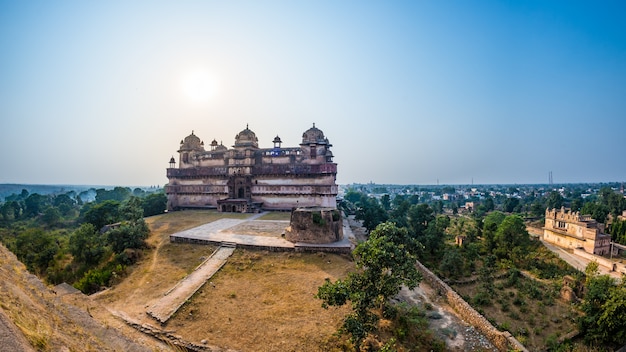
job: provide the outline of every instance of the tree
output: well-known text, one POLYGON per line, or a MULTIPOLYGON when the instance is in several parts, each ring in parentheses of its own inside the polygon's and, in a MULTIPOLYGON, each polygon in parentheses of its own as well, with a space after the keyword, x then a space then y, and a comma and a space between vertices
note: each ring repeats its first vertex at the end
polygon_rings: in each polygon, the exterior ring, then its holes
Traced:
POLYGON ((378 199, 367 197, 366 195, 362 195, 361 199, 359 202, 360 206, 356 213, 355 219, 363 221, 363 226, 370 232, 376 228, 379 224, 384 222, 388 220, 388 216, 386 211, 382 207, 377 200, 378 199))
POLYGON ((621 284, 617 286, 614 279, 607 275, 598 275, 598 264, 592 261, 585 270, 586 278, 584 299, 580 306, 584 314, 578 321, 579 328, 587 343, 592 344, 612 344, 620 346, 626 343, 626 284, 623 279, 621 284))
POLYGON ((149 230, 144 221, 137 224, 133 224, 129 222, 124 222, 120 227, 110 230, 106 233, 108 242, 115 253, 121 253, 126 249, 139 249, 145 247, 145 243, 144 240, 148 237, 149 230))
POLYGON ((161 214, 166 210, 167 202, 167 198, 165 194, 161 192, 157 192, 159 193, 154 193, 150 194, 143 199, 142 203, 143 211, 143 215, 147 217, 150 216, 161 214))
POLYGON ((620 346, 626 343, 626 285, 623 279, 621 285, 617 286, 611 288, 607 299, 601 307, 601 313, 598 318, 597 322, 598 330, 602 332, 602 337, 604 341, 620 346))
POLYGON ((99 203, 109 200, 120 202, 127 200, 131 195, 131 189, 124 187, 116 187, 112 190, 108 191, 104 189, 96 189, 96 202, 99 203))
POLYGON ((485 202, 484 200, 485 209, 487 212, 492 211, 495 209, 495 206, 493 198, 491 196, 487 196, 489 197, 486 197, 485 202))
POLYGON ((85 223, 72 233, 69 243, 69 252, 73 255, 76 262, 83 263, 91 266, 99 263, 106 250, 103 236, 98 233, 93 225, 89 223, 85 223))
POLYGON ((476 221, 470 218, 462 217, 455 217, 450 221, 450 225, 446 230, 451 234, 457 236, 465 236, 469 242, 474 242, 476 239, 478 233, 476 225, 476 221))
POLYGON ((456 202, 452 202, 450 205, 450 207, 452 211, 452 213, 456 215, 457 213, 458 215, 458 204, 456 202))
POLYGON ((483 232, 484 246, 487 253, 492 253, 496 245, 495 240, 495 235, 499 225, 504 219, 506 216, 502 213, 497 211, 489 214, 483 221, 483 232))
POLYGON ((101 203, 97 204, 90 207, 83 207, 88 210, 86 210, 83 216, 83 221, 90 223, 94 225, 96 229, 100 229, 105 225, 115 223, 120 220, 120 202, 112 200, 106 200, 101 203))
POLYGON ((496 245, 494 252, 498 258, 510 258, 515 248, 525 249, 529 242, 529 235, 523 220, 519 215, 509 215, 499 225, 495 234, 494 241, 496 245))
POLYGON ((354 191, 353 189, 349 189, 346 194, 344 198, 346 200, 354 204, 355 204, 360 201, 361 198, 363 194, 359 192, 354 191))
POLYGON ((415 237, 419 237, 423 235, 426 229, 431 222, 435 220, 435 216, 432 209, 426 204, 421 203, 423 204, 413 205, 408 209, 407 216, 407 221, 411 230, 415 237))
POLYGON ((435 221, 430 223, 427 229, 426 229, 424 237, 416 239, 423 244, 427 254, 429 254, 431 258, 440 258, 445 242, 445 229, 449 226, 450 222, 450 218, 445 215, 440 215, 436 217, 435 221))
POLYGON ((33 193, 28 196, 24 201, 25 205, 25 209, 24 214, 29 217, 33 217, 39 215, 47 204, 48 198, 37 193, 33 193))
POLYGON ((626 220, 614 219, 611 225, 610 229, 610 233, 612 237, 612 240, 618 243, 622 244, 626 244, 626 220))
POLYGON ((55 197, 53 201, 54 206, 57 207, 62 215, 67 216, 70 211, 77 204, 76 200, 72 198, 67 194, 60 194, 55 197))
POLYGON ((518 198, 514 197, 510 197, 505 200, 504 205, 504 211, 510 213, 516 212, 519 211, 520 203, 518 198))
POLYGON ((121 220, 124 220, 132 222, 136 222, 143 219, 144 211, 142 205, 142 201, 139 197, 132 196, 126 201, 121 204, 120 208, 120 212, 121 220))
POLYGON ((393 223, 387 222, 379 225, 372 231, 368 240, 359 244, 354 252, 358 272, 350 273, 347 278, 338 280, 334 283, 327 279, 325 283, 319 287, 316 297, 322 300, 322 307, 345 305, 350 300, 353 312, 345 318, 341 330, 351 335, 351 340, 358 352, 361 344, 367 335, 375 329, 379 316, 375 313, 376 309, 383 310, 385 303, 399 292, 402 284, 412 290, 421 280, 421 276, 414 265, 417 258, 415 254, 419 244, 408 233, 406 229, 396 227, 393 223))
POLYGON ((603 187, 598 192, 599 196, 598 203, 604 206, 607 213, 611 213, 615 217, 621 215, 622 211, 626 209, 626 200, 622 194, 615 192, 612 188, 608 187, 603 187))
POLYGON ((55 207, 48 207, 44 212, 42 219, 48 227, 52 227, 58 224, 61 218, 61 214, 59 210, 55 207))
POLYGON ((447 250, 444 255, 439 266, 439 269, 445 277, 455 279, 462 275, 464 264, 463 258, 460 253, 458 249, 454 248, 453 249, 447 250))
POLYGON ((0 208, 0 211, 4 220, 6 221, 13 220, 17 219, 21 215, 22 209, 19 202, 14 200, 4 202, 0 208))
POLYGON ((120 212, 123 218, 123 221, 120 227, 111 230, 107 232, 107 238, 112 248, 115 253, 122 253, 126 248, 137 249, 145 247, 145 240, 149 233, 149 229, 143 218, 143 209, 141 206, 142 201, 137 197, 130 197, 127 201, 122 204, 120 212))
POLYGON ((397 196, 394 200, 394 205, 389 215, 390 221, 394 222, 399 227, 408 227, 407 216, 408 211, 411 205, 406 199, 396 202, 400 196, 397 196))
POLYGON ((589 215, 599 223, 604 223, 610 211, 607 205, 601 203, 595 202, 589 202, 584 204, 581 213, 589 215))
POLYGON ((550 209, 559 209, 563 206, 564 202, 564 200, 560 193, 556 191, 551 191, 546 200, 546 207, 550 209))
POLYGON ((30 228, 19 234, 16 238, 14 252, 19 259, 25 264, 30 271, 40 275, 44 274, 50 264, 59 250, 57 242, 53 236, 38 228, 30 228))
POLYGON ((389 211, 391 209, 390 198, 389 194, 384 194, 381 198, 381 204, 383 208, 385 211, 389 211))
POLYGON ((437 214, 441 214, 443 211, 443 203, 441 200, 437 200, 432 203, 432 208, 434 213, 437 214))

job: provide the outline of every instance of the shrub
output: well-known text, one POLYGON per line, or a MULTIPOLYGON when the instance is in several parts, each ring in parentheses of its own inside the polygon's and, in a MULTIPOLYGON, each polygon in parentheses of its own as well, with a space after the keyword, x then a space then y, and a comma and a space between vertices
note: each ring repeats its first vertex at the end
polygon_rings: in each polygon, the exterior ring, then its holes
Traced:
POLYGON ((82 292, 86 294, 90 294, 94 293, 98 291, 103 287, 108 285, 111 278, 112 274, 111 270, 105 269, 92 269, 87 272, 78 282, 74 284, 74 287, 78 289, 82 292))
POLYGON ((326 221, 325 221, 320 213, 316 212, 312 213, 312 219, 314 224, 318 224, 316 225, 322 226, 326 225, 326 221))
POLYGON ((486 306, 490 304, 491 304, 491 300, 489 294, 483 291, 480 292, 479 292, 472 298, 472 302, 476 305, 481 306, 486 306))

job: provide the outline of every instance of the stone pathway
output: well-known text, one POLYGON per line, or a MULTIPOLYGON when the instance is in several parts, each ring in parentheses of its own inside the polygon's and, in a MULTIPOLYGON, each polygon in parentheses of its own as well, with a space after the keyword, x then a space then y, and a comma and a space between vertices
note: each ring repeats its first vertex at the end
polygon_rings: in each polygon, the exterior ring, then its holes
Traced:
MULTIPOLYGON (((165 293, 164 297, 158 301, 148 309, 147 313, 159 322, 164 323, 203 285, 210 278, 224 265, 229 257, 233 254, 235 247, 229 247, 221 246, 212 255, 201 264, 189 275, 180 281, 171 289, 165 293)), ((231 219, 222 219, 225 220, 233 220, 231 219)))

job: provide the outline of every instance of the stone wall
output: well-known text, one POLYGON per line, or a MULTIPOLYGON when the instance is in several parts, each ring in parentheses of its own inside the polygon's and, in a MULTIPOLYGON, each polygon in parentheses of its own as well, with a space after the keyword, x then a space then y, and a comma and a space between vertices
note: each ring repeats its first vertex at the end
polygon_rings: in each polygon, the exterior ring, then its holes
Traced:
POLYGON ((518 351, 527 352, 528 350, 508 332, 502 332, 498 330, 483 316, 473 308, 459 295, 451 288, 428 269, 419 262, 415 265, 422 274, 425 281, 442 296, 446 299, 449 305, 461 316, 464 321, 473 326, 490 340, 492 344, 501 351, 518 351))
POLYGON ((612 271, 622 272, 626 274, 626 265, 621 263, 617 263, 603 257, 585 252, 584 250, 578 249, 574 249, 574 254, 592 261, 596 261, 600 265, 612 271))

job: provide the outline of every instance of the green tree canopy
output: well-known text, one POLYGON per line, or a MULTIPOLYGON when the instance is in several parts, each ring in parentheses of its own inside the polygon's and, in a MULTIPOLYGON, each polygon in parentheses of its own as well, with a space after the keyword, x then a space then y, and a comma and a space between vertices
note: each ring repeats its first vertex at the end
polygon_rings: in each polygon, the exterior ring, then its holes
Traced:
POLYGON ((578 321, 579 328, 586 342, 590 344, 607 344, 618 347, 626 343, 626 284, 624 280, 618 286, 615 280, 608 275, 598 275, 597 262, 591 262, 585 270, 586 278, 584 298, 580 306, 584 314, 578 321))
POLYGON ((322 307, 345 305, 349 301, 352 306, 353 312, 346 317, 342 326, 342 331, 349 333, 356 349, 359 350, 362 342, 368 334, 374 330, 379 319, 375 309, 383 309, 385 303, 399 292, 402 285, 413 288, 420 282, 421 276, 415 267, 416 251, 420 245, 408 233, 406 229, 396 227, 393 223, 387 222, 379 225, 372 231, 368 240, 359 244, 354 252, 356 259, 356 265, 359 271, 351 273, 344 280, 340 279, 333 283, 329 280, 319 287, 316 297, 322 300, 322 307))
POLYGON ((529 235, 526 229, 526 225, 521 217, 517 215, 509 215, 501 222, 496 231, 494 239, 496 246, 494 253, 499 258, 509 258, 516 248, 525 249, 529 243, 529 235))
POLYGON ((164 192, 158 192, 157 193, 153 193, 146 196, 142 201, 143 212, 145 217, 161 214, 166 210, 167 202, 167 198, 164 192))
POLYGON ((86 210, 83 215, 83 221, 90 223, 94 225, 96 229, 101 229, 105 225, 115 223, 120 220, 120 202, 112 200, 106 200, 101 203, 90 206, 86 206, 82 208, 86 210))
POLYGON ((482 233, 484 241, 484 247, 487 252, 491 254, 495 246, 495 235, 499 225, 503 220, 507 216, 500 212, 496 211, 487 215, 483 221, 483 229, 482 233))
POLYGON ((413 205, 408 209, 407 216, 407 220, 410 228, 413 234, 418 238, 423 235, 429 224, 435 220, 435 216, 433 210, 426 204, 422 203, 422 204, 413 205))
POLYGON ((560 209, 564 204, 564 200, 560 193, 556 191, 551 191, 547 197, 546 202, 546 207, 552 209, 560 209))
POLYGON ((55 238, 51 235, 38 228, 30 228, 20 233, 16 238, 14 252, 19 259, 27 266, 30 271, 40 275, 44 274, 50 264, 59 250, 58 244, 55 238))
POLYGON ((106 250, 105 245, 106 245, 104 236, 99 233, 93 225, 89 223, 85 223, 73 232, 70 238, 69 245, 69 250, 76 262, 83 263, 90 265, 95 265, 101 260, 106 250))
POLYGON ((367 197, 366 195, 362 195, 359 203, 359 207, 356 213, 355 219, 363 221, 363 226, 370 232, 374 230, 378 225, 388 220, 388 215, 376 198, 367 197))
POLYGON ((115 187, 113 190, 99 189, 96 190, 96 203, 100 203, 104 202, 108 200, 114 200, 112 201, 122 202, 128 199, 132 194, 130 189, 126 187, 115 187))

